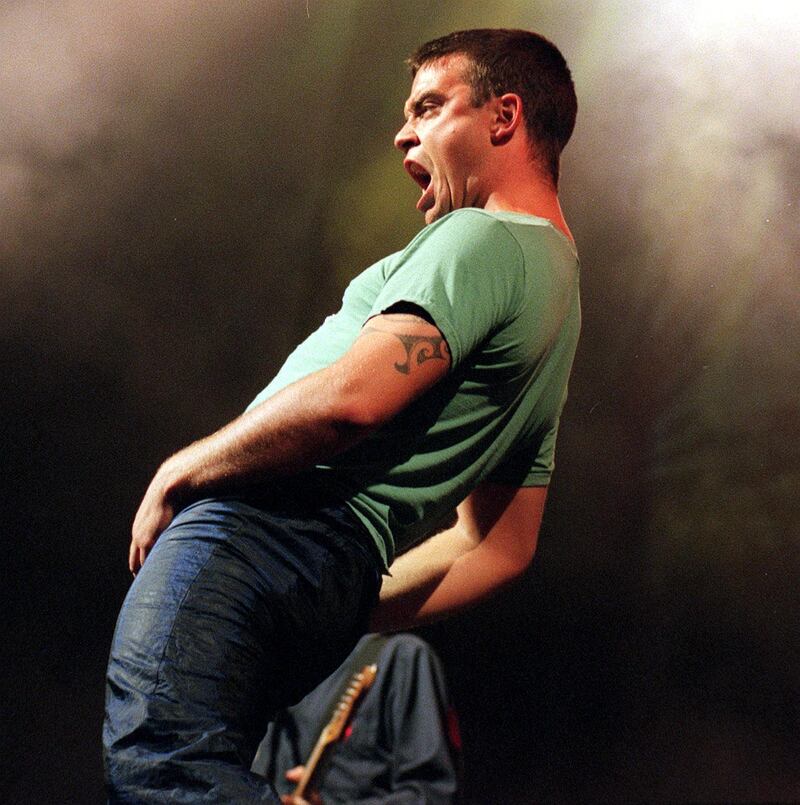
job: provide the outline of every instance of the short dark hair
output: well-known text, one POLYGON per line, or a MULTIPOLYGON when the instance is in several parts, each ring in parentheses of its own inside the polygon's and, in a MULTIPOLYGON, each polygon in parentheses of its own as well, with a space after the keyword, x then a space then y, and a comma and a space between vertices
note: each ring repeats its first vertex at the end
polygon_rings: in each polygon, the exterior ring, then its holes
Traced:
POLYGON ((492 98, 511 91, 522 98, 526 129, 543 167, 557 188, 559 175, 559 156, 573 132, 577 110, 577 101, 570 71, 563 56, 556 46, 539 34, 518 29, 474 29, 455 32, 423 44, 406 61, 414 77, 421 67, 447 55, 462 54, 471 61, 465 79, 472 88, 472 102, 478 107, 492 98))

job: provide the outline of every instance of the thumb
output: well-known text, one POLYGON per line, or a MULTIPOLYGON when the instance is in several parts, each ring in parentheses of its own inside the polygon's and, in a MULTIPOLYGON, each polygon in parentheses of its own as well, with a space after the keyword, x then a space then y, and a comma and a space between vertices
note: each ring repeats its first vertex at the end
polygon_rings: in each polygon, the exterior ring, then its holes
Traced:
POLYGON ((285 772, 285 777, 289 782, 298 782, 301 778, 304 771, 304 766, 299 765, 285 772))

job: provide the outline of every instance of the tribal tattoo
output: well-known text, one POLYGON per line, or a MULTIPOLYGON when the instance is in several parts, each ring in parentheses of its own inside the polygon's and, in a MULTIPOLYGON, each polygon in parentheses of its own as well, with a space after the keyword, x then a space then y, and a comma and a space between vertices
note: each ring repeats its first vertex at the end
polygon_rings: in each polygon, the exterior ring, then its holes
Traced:
MULTIPOLYGON (((402 343, 406 353, 406 362, 395 362, 394 366, 397 371, 403 374, 410 374, 412 363, 419 365, 433 359, 447 360, 449 352, 446 340, 441 336, 408 335, 396 333, 373 326, 367 325, 362 331, 362 335, 371 332, 379 332, 394 336, 402 343)), ((421 322, 418 317, 408 316, 407 321, 421 322)), ((400 321, 399 317, 394 321, 400 321)))
POLYGON ((402 343, 406 351, 406 361, 402 363, 394 363, 395 369, 404 374, 409 374, 411 369, 411 360, 414 355, 417 366, 431 359, 438 359, 447 360, 447 344, 442 336, 414 336, 394 334, 402 343))

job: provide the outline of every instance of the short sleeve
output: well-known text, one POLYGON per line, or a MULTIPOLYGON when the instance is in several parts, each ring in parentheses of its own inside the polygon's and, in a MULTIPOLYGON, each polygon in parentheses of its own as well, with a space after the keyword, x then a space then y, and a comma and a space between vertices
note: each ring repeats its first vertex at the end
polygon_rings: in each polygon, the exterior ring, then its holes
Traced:
POLYGON ((425 228, 396 259, 387 264, 384 284, 374 301, 370 315, 379 315, 401 301, 421 307, 429 314, 448 343, 454 367, 463 361, 487 335, 517 314, 522 304, 524 289, 524 262, 519 245, 504 223, 477 209, 464 209, 453 212, 425 228))
POLYGON ((555 450, 558 427, 558 420, 543 434, 523 444, 510 455, 491 473, 488 480, 497 483, 518 487, 548 486, 555 464, 555 450))

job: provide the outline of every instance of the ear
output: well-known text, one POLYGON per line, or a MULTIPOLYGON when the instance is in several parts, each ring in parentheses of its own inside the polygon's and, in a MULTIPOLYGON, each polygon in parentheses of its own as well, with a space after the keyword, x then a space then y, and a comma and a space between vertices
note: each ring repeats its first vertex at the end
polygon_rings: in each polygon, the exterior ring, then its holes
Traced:
POLYGON ((494 115, 490 131, 490 137, 492 145, 503 145, 510 141, 516 130, 522 122, 522 101, 519 95, 512 93, 507 93, 494 99, 494 115))

